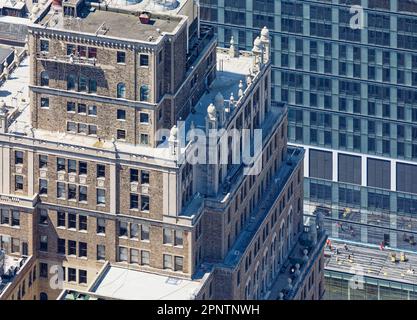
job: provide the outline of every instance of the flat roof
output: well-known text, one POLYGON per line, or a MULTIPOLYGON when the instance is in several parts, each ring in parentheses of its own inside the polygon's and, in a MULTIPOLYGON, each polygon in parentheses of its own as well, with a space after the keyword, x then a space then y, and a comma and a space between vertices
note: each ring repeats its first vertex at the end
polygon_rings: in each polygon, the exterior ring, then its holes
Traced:
POLYGON ((38 24, 56 29, 60 29, 66 31, 80 32, 95 35, 108 37, 141 41, 154 42, 164 33, 173 33, 183 19, 177 16, 156 14, 151 14, 150 23, 146 24, 142 24, 139 19, 137 12, 121 12, 100 10, 98 6, 96 7, 83 7, 81 17, 74 18, 72 17, 64 17, 62 12, 50 10, 46 16, 38 24))
POLYGON ((2 262, 2 265, 0 265, 0 296, 8 285, 13 282, 17 273, 23 265, 26 262, 27 258, 21 257, 16 257, 8 255, 3 251, 0 254, 0 262, 2 262))
POLYGON ((415 254, 408 252, 405 253, 406 261, 400 261, 401 251, 389 249, 381 250, 375 247, 334 240, 330 240, 333 248, 332 252, 327 245, 325 251, 325 270, 362 275, 366 277, 372 277, 384 280, 388 280, 417 285, 417 253, 415 254), (397 261, 393 262, 390 255, 395 253, 397 261), (344 244, 347 245, 348 250, 345 251, 344 244))
POLYGON ((104 271, 92 289, 91 292, 101 296, 108 297, 115 299, 130 300, 188 300, 194 298, 194 293, 196 293, 202 284, 202 281, 189 280, 161 275, 138 271, 120 267, 110 266, 104 271))
POLYGON ((13 51, 11 47, 0 45, 0 63, 4 63, 4 62, 10 54, 12 54, 13 51))

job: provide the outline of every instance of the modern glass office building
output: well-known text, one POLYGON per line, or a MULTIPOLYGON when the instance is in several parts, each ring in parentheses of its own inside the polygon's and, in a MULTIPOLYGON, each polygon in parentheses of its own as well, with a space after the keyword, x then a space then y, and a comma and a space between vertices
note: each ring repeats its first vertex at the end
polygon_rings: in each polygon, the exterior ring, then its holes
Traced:
POLYGON ((305 185, 306 209, 313 213, 319 205, 323 207, 331 237, 366 243, 379 244, 416 251, 417 229, 417 0, 307 0, 303 1, 285 0, 200 0, 203 21, 216 27, 220 45, 227 46, 232 36, 239 48, 250 49, 259 27, 267 26, 272 36, 273 86, 273 100, 286 102, 289 106, 289 136, 292 143, 306 148, 305 185), (350 22, 355 13, 350 12, 351 6, 363 7, 364 28, 352 29, 350 22))

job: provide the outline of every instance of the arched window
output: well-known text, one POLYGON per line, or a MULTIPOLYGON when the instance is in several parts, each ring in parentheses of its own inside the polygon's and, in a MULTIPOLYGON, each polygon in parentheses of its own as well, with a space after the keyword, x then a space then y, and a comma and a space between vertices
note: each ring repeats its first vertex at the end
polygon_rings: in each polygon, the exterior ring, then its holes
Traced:
POLYGON ((140 88, 140 101, 148 101, 149 97, 149 89, 148 85, 142 85, 140 88))
POLYGON ((41 77, 40 75, 41 82, 41 86, 49 86, 49 76, 47 72, 46 71, 42 71, 44 72, 41 72, 41 77))
POLYGON ((125 98, 126 96, 126 87, 124 83, 119 83, 117 86, 117 98, 125 98))
POLYGON ((42 292, 40 294, 40 300, 48 300, 48 295, 46 293, 42 292))

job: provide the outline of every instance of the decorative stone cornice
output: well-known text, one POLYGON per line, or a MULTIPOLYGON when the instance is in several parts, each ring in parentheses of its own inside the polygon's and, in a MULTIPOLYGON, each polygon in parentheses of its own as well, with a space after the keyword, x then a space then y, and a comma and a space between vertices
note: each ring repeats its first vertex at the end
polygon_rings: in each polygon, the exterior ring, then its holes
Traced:
MULTIPOLYGON (((131 39, 115 38, 109 37, 109 36, 89 34, 75 31, 67 31, 50 28, 47 28, 39 26, 31 26, 30 32, 33 36, 52 40, 70 42, 113 49, 132 50, 147 53, 151 53, 158 52, 165 42, 160 40, 154 43, 143 41, 136 41, 131 39)), ((163 39, 167 37, 163 35, 163 39)))

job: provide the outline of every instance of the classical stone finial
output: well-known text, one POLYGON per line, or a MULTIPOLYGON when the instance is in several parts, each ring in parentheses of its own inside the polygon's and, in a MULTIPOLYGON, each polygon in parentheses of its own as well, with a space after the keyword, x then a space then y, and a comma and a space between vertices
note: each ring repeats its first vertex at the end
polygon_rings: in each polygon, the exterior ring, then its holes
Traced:
POLYGON ((307 262, 309 259, 308 254, 308 250, 306 249, 304 249, 303 252, 304 255, 302 259, 303 259, 304 262, 307 262))
POLYGON ((225 107, 224 106, 224 98, 222 94, 220 93, 222 92, 218 92, 218 93, 215 97, 214 103, 217 109, 225 107))
POLYGON ((233 108, 235 103, 235 100, 233 92, 232 92, 230 97, 229 100, 229 104, 230 108, 233 108))
POLYGON ((239 52, 235 45, 234 37, 232 36, 230 41, 229 56, 232 58, 237 57, 239 56, 239 52))
POLYGON ((209 120, 216 120, 217 115, 217 111, 215 105, 212 103, 208 106, 207 111, 209 120))
POLYGON ((178 129, 176 125, 175 125, 171 128, 170 132, 170 136, 168 140, 170 153, 173 155, 175 155, 177 154, 178 140, 178 129))
POLYGON ((7 79, 9 76, 9 71, 8 66, 9 66, 6 60, 3 65, 4 69, 3 67, 3 72, 5 75, 7 79))
POLYGON ((265 25, 261 32, 261 41, 265 43, 265 42, 269 42, 270 38, 269 34, 269 30, 265 25))
POLYGON ((254 40, 254 46, 252 50, 252 52, 256 54, 260 54, 262 52, 261 48, 262 50, 262 43, 259 36, 254 40))
POLYGON ((246 78, 246 82, 247 86, 250 86, 252 83, 252 78, 250 74, 248 74, 246 78))
POLYGON ((290 278, 287 279, 288 285, 288 290, 292 290, 293 287, 292 283, 292 279, 290 278))
POLYGON ((238 96, 239 98, 243 96, 243 82, 241 79, 239 83, 239 87, 238 96))

